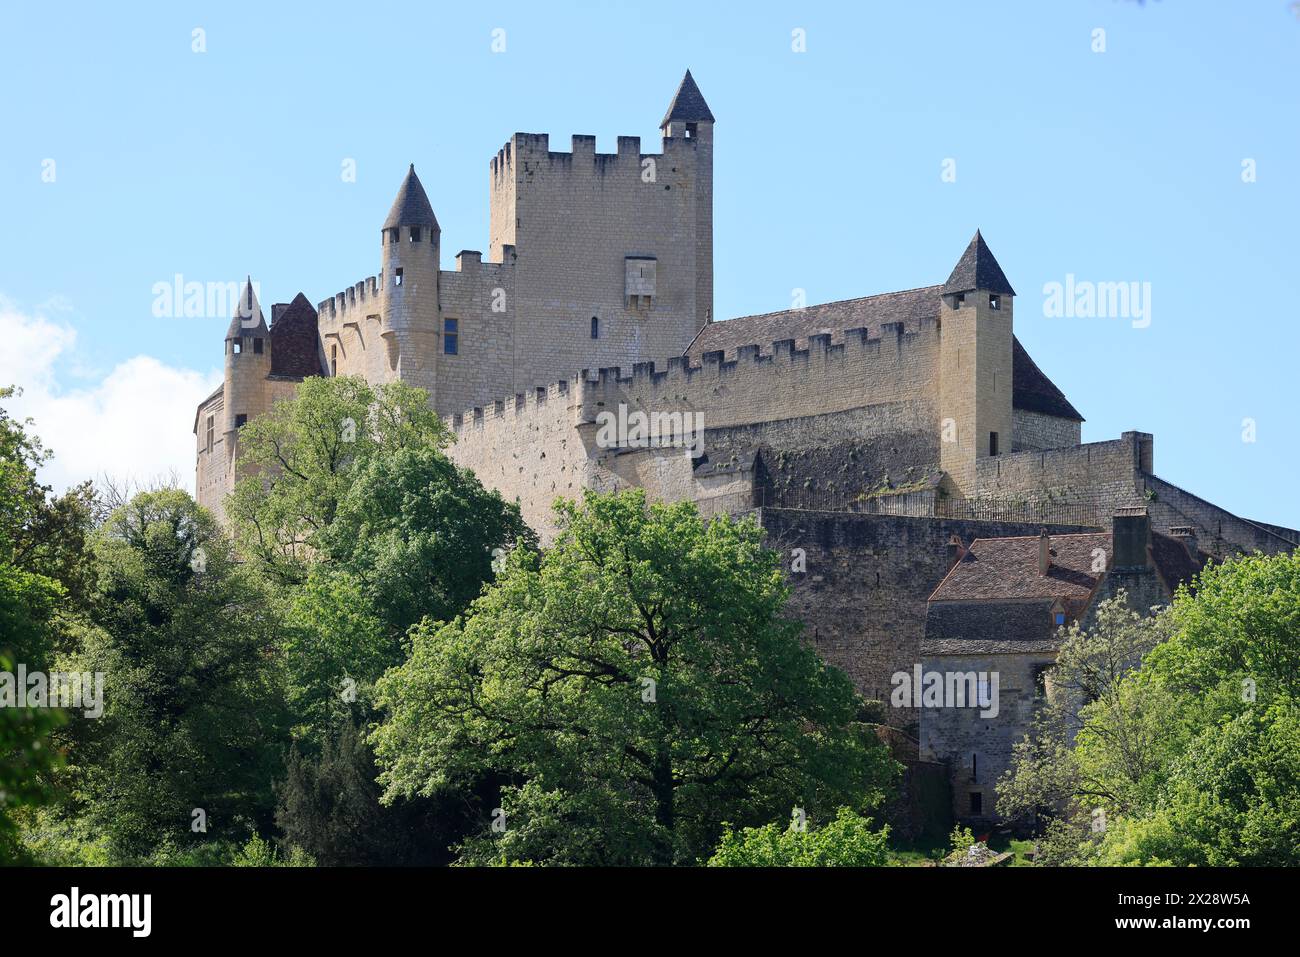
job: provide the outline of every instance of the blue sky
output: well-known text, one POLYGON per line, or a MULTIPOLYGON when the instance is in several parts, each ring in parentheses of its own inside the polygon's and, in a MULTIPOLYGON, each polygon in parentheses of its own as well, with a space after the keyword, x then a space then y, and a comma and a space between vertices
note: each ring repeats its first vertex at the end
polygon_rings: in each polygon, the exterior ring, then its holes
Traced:
POLYGON ((408 163, 414 161, 442 224, 444 269, 459 248, 487 248, 487 162, 513 131, 548 132, 559 150, 573 133, 596 134, 598 150, 613 151, 617 134, 655 142, 658 121, 687 66, 716 114, 715 314, 726 317, 787 308, 797 287, 814 303, 942 282, 978 226, 1018 292, 1015 320, 1019 339, 1086 417, 1084 440, 1109 439, 1130 428, 1153 432, 1160 476, 1250 518, 1300 526, 1300 499, 1287 493, 1300 461, 1294 396, 1300 317, 1294 302, 1300 186, 1300 17, 1289 0, 845 3, 710 4, 706 3, 499 3, 489 4, 265 4, 7 5, 0 15, 0 81, 5 115, 0 145, 0 375, 27 388, 23 406, 60 457, 55 482, 98 471, 192 475, 192 404, 217 383, 224 318, 155 318, 152 287, 180 272, 188 281, 225 282, 252 272, 267 304, 304 291, 313 303, 378 270, 378 230, 408 163), (1150 283, 1150 320, 1044 316, 1044 285, 1075 281, 1150 283), (505 30, 505 52, 492 52, 492 30, 505 30), (792 51, 793 30, 806 31, 806 52, 792 51), (192 51, 194 29, 203 29, 207 52, 192 51), (341 177, 344 160, 356 160, 356 182, 341 177), (1243 419, 1254 419, 1255 442, 1243 441, 1243 419), (956 181, 944 182, 944 160, 955 160, 956 181))

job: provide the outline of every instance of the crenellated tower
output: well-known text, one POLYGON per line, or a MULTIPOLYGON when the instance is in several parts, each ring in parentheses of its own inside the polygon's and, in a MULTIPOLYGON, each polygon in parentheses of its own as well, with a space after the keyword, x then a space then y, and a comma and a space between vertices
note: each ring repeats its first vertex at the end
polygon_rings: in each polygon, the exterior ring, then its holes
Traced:
POLYGON ((941 290, 939 385, 940 464, 963 494, 973 491, 976 459, 1012 451, 1013 336, 1012 324, 1014 291, 978 230, 941 290))

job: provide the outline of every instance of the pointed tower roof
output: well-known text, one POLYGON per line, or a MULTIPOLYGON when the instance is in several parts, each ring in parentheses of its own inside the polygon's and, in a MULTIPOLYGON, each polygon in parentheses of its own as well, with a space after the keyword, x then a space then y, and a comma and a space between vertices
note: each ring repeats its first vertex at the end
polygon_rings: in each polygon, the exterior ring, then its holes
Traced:
POLYGON ((1014 290, 978 230, 961 257, 942 289, 943 294, 959 293, 977 290, 1000 293, 1015 296, 1014 290))
POLYGON ((661 124, 661 129, 671 121, 698 122, 716 122, 688 68, 661 124))
POLYGON ((268 329, 249 276, 240 294, 239 300, 233 312, 232 318, 225 339, 237 338, 246 335, 268 335, 268 329))
POLYGON ((426 193, 411 163, 408 173, 398 192, 382 228, 387 229, 400 226, 425 226, 437 230, 439 226, 426 193))

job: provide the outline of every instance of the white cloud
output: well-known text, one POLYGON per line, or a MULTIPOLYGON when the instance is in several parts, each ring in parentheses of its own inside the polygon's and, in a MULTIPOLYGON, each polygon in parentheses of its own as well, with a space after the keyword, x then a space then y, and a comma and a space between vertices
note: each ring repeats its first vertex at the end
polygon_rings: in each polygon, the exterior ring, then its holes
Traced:
POLYGON ((55 299, 28 314, 0 296, 0 385, 19 385, 24 395, 6 401, 6 408, 17 418, 32 417, 35 433, 55 456, 42 472, 42 479, 58 491, 89 478, 109 477, 145 481, 174 474, 193 493, 194 461, 193 415, 197 404, 221 382, 221 373, 171 367, 150 356, 139 355, 119 363, 95 382, 68 387, 59 382, 65 366, 77 366, 81 358, 76 351, 77 334, 72 325, 52 314, 68 310, 65 304, 55 299))

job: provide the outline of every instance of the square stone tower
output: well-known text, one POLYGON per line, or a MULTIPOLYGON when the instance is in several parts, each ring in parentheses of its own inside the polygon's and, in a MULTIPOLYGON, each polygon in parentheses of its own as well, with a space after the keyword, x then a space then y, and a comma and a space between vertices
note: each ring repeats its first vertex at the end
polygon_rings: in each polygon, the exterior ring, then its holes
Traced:
POLYGON ((942 289, 940 320, 939 405, 940 411, 940 464, 963 494, 969 494, 974 488, 976 459, 1012 451, 1013 290, 978 230, 942 289))

